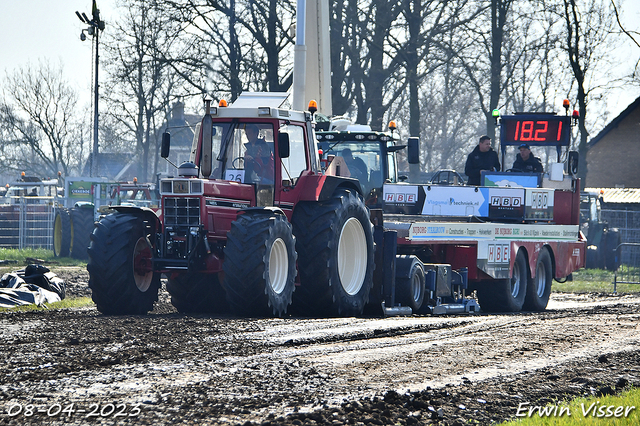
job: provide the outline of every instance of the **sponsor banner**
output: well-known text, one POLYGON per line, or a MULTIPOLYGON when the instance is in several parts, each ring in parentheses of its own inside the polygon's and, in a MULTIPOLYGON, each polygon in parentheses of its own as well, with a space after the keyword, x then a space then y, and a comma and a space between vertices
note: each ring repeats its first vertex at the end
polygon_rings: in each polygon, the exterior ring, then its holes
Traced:
POLYGON ((486 216, 490 218, 523 218, 524 214, 524 199, 525 191, 521 188, 506 188, 495 187, 491 188, 481 188, 481 191, 486 191, 489 202, 488 214, 486 216))
POLYGON ((88 200, 92 199, 93 192, 92 187, 92 183, 84 181, 74 181, 69 183, 69 192, 67 196, 71 198, 78 199, 83 199, 88 200))
POLYGON ((417 215, 421 213, 422 206, 424 202, 424 190, 421 186, 406 184, 385 184, 383 187, 383 197, 384 213, 393 213, 417 215))
POLYGON ((489 188, 477 187, 426 185, 392 184, 385 184, 383 195, 385 213, 396 213, 432 216, 448 216, 465 217, 474 216, 493 219, 509 218, 514 219, 524 219, 525 190, 521 188, 509 188, 493 187, 489 188))
POLYGON ((483 187, 478 191, 473 187, 439 186, 431 186, 426 188, 425 194, 425 199, 421 214, 423 215, 446 216, 487 216, 488 210, 486 195, 486 191, 482 191, 483 187))
POLYGON ((417 222, 412 224, 409 230, 409 240, 432 240, 453 241, 458 240, 471 241, 494 240, 508 240, 521 241, 525 240, 548 241, 578 241, 579 225, 518 224, 471 223, 427 222, 417 222))
POLYGON ((479 241, 477 248, 477 267, 489 275, 497 279, 510 277, 511 244, 510 242, 491 240, 493 241, 479 241))
POLYGON ((525 219, 534 220, 553 220, 554 195, 554 189, 530 188, 525 189, 525 219))
POLYGON ((384 185, 384 201, 386 204, 399 205, 416 205, 418 198, 418 186, 412 185, 384 185))

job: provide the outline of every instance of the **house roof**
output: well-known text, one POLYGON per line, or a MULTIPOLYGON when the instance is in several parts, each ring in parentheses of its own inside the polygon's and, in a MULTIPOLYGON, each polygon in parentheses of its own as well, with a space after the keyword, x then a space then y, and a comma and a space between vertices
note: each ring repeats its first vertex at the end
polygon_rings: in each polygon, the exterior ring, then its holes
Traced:
MULTIPOLYGON (((129 170, 131 166, 136 164, 134 153, 98 153, 99 158, 98 167, 96 174, 96 176, 103 176, 112 179, 123 174, 123 168, 129 170)), ((84 176, 91 176, 91 168, 93 153, 90 153, 87 162, 86 162, 82 172, 84 176)))
POLYGON ((590 140, 589 145, 592 146, 598 142, 612 130, 618 127, 619 124, 630 114, 637 108, 640 106, 640 97, 639 97, 632 103, 614 119, 599 132, 595 137, 590 140))
POLYGON ((201 118, 200 116, 192 114, 186 114, 184 110, 185 106, 183 102, 179 101, 173 105, 169 119, 167 120, 165 129, 171 134, 171 143, 172 147, 176 147, 191 148, 194 135, 194 131, 196 124, 200 122, 201 118))
POLYGON ((625 204, 640 204, 640 188, 585 188, 584 191, 593 194, 602 194, 602 201, 606 203, 625 204))

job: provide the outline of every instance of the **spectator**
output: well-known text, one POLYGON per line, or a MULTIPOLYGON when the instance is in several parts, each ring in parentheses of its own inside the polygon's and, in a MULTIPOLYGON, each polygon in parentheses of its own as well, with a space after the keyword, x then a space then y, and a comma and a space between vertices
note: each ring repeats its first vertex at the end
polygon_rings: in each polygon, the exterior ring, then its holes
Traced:
POLYGON ((512 167, 513 170, 523 172, 528 172, 543 173, 543 167, 539 158, 533 156, 530 149, 530 145, 524 143, 519 146, 519 154, 516 155, 516 159, 512 167))
POLYGON ((468 155, 465 166, 465 173, 468 177, 468 184, 477 186, 481 185, 481 171, 500 171, 500 165, 498 156, 491 146, 491 140, 487 135, 480 137, 479 142, 472 152, 468 155))

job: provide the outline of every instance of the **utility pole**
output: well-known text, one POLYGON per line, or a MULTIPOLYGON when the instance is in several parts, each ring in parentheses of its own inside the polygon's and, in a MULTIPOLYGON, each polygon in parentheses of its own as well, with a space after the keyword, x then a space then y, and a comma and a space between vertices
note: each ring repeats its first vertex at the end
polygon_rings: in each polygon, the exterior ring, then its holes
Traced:
POLYGON ((90 176, 94 178, 98 173, 98 101, 99 97, 98 82, 99 56, 98 52, 99 38, 98 33, 104 30, 106 24, 100 18, 99 11, 95 0, 93 0, 92 9, 92 19, 90 20, 85 13, 75 12, 81 22, 89 26, 81 31, 80 39, 85 42, 87 33, 93 37, 95 48, 94 105, 93 140, 93 146, 90 176))
POLYGON ((303 111, 307 109, 307 103, 311 100, 317 101, 319 112, 328 116, 332 115, 330 60, 329 19, 329 2, 325 0, 297 0, 296 19, 296 39, 294 50, 293 98, 292 105, 293 109, 303 111))

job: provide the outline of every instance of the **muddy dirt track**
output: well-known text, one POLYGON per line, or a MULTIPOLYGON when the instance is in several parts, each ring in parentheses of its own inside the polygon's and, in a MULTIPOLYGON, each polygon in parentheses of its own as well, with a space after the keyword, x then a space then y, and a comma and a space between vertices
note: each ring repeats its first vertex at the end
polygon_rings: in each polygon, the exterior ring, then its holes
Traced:
MULTIPOLYGON (((93 308, 37 312, 0 314, 0 424, 137 424, 148 425, 173 424, 332 424, 402 424, 489 424, 514 417, 518 409, 579 396, 610 394, 633 385, 640 386, 640 295, 579 295, 553 294, 548 311, 539 313, 434 317, 302 319, 246 319, 176 314, 164 289, 155 310, 147 316, 103 316, 93 308)), ((68 296, 90 295, 86 286, 87 276, 82 270, 53 270, 69 282, 68 296)), ((629 412, 628 424, 640 424, 640 409, 629 412)))

